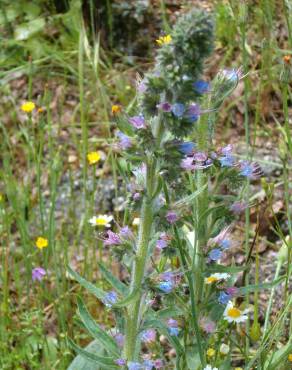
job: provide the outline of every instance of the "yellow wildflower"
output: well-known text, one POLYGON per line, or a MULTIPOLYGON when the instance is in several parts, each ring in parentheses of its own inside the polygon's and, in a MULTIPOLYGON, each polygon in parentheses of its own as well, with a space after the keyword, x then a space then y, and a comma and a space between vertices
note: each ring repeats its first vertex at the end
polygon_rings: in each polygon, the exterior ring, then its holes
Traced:
POLYGON ((283 61, 287 64, 289 64, 291 60, 291 55, 286 55, 283 57, 283 61))
POLYGON ((111 226, 110 223, 113 219, 114 218, 110 215, 99 215, 97 216, 93 216, 93 217, 89 219, 89 223, 93 226, 98 226, 109 227, 111 226))
POLYGON ((242 367, 237 367, 233 370, 243 370, 242 367))
POLYGON ((31 113, 35 108, 36 107, 34 103, 30 101, 26 102, 21 105, 21 110, 26 113, 31 113))
POLYGON ((99 153, 95 151, 96 152, 91 152, 87 154, 87 158, 90 165, 92 165, 98 163, 100 161, 101 157, 100 153, 99 153))
POLYGON ((115 115, 121 112, 122 108, 120 105, 113 105, 111 109, 113 115, 115 115))
POLYGON ((46 248, 48 245, 48 239, 45 238, 40 236, 40 238, 39 236, 36 240, 36 247, 40 249, 46 248))
POLYGON ((156 43, 160 46, 167 44, 169 44, 172 40, 172 38, 169 34, 164 36, 158 37, 160 38, 156 40, 156 43))
POLYGON ((292 362, 292 354, 291 352, 288 356, 288 361, 291 362, 292 362))
POLYGON ((208 358, 209 357, 213 357, 215 354, 215 350, 213 348, 209 348, 206 353, 207 353, 208 358))

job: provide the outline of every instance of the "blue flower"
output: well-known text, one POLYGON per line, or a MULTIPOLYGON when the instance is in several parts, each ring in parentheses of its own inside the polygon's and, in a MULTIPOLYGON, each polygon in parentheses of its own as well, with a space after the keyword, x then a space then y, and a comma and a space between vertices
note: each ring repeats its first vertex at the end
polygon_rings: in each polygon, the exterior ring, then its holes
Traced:
POLYGON ((240 174, 245 177, 247 177, 251 179, 256 179, 262 176, 262 171, 258 163, 253 163, 246 161, 241 161, 240 164, 240 174))
POLYGON ((212 250, 209 254, 209 258, 214 261, 215 261, 219 260, 222 256, 222 251, 219 249, 216 248, 212 250))
POLYGON ((111 291, 107 293, 104 298, 103 302, 105 305, 105 306, 109 308, 113 306, 112 305, 116 303, 118 299, 117 293, 115 291, 111 291))
POLYGON ((169 327, 168 330, 170 335, 173 336, 178 336, 179 332, 179 328, 177 327, 169 327))
POLYGON ((186 155, 192 154, 192 153, 196 146, 196 144, 192 142, 184 142, 180 144, 179 145, 178 147, 180 152, 186 155))
POLYGON ((220 292, 219 295, 218 302, 223 305, 226 305, 232 298, 232 296, 224 292, 220 292))
POLYGON ((178 103, 174 103, 176 104, 173 104, 171 109, 173 114, 177 117, 179 118, 182 117, 185 111, 185 107, 184 104, 178 103))
POLYGON ((118 133, 117 131, 117 136, 118 136, 120 140, 118 144, 119 148, 122 148, 120 149, 125 150, 131 147, 132 146, 132 142, 130 138, 126 135, 119 131, 118 133))
POLYGON ((155 366, 155 365, 154 361, 150 360, 145 360, 143 363, 144 369, 147 370, 152 370, 155 366))
POLYGON ((193 123, 197 121, 201 113, 202 113, 199 105, 194 103, 188 107, 188 109, 186 115, 188 119, 191 123, 193 123))
POLYGON ((131 370, 142 370, 143 368, 143 367, 140 363, 136 362, 133 362, 131 361, 127 363, 128 369, 131 370))
POLYGON ((232 167, 234 165, 235 161, 234 157, 231 155, 225 155, 227 156, 220 157, 219 160, 221 164, 222 167, 232 167))
POLYGON ((209 91, 210 89, 210 85, 207 81, 201 80, 199 80, 195 82, 194 81, 193 86, 194 88, 197 93, 202 94, 203 94, 209 91))
POLYGON ((219 244, 222 249, 226 250, 230 248, 231 244, 230 240, 229 239, 225 239, 221 241, 220 244, 219 244))
POLYGON ((163 292, 167 294, 171 292, 172 291, 174 287, 174 283, 173 282, 169 280, 170 281, 163 281, 159 283, 158 288, 163 292))

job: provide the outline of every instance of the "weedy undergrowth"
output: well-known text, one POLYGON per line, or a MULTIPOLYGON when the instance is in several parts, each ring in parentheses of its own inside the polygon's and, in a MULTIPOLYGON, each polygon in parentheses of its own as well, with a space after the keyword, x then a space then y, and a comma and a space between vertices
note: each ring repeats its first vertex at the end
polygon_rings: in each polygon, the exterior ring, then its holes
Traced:
MULTIPOLYGON (((157 40, 158 48, 154 69, 145 75, 137 84, 137 105, 134 111, 128 112, 118 105, 111 107, 117 128, 115 149, 119 171, 129 190, 127 207, 122 225, 115 224, 115 231, 108 230, 112 225, 113 217, 108 215, 91 216, 89 222, 100 231, 107 252, 118 260, 126 277, 121 281, 99 261, 98 270, 112 287, 112 291, 104 291, 86 280, 70 268, 68 273, 84 287, 98 298, 113 315, 115 319, 114 327, 105 329, 98 325, 91 316, 82 300, 78 298, 78 312, 83 323, 100 347, 98 352, 84 350, 70 340, 73 349, 101 369, 166 369, 170 368, 199 370, 230 369, 234 366, 250 366, 260 359, 264 369, 269 369, 274 360, 267 356, 263 357, 266 349, 271 343, 268 336, 264 336, 261 345, 254 351, 245 346, 246 338, 261 336, 259 327, 254 325, 252 333, 244 333, 244 323, 253 316, 251 308, 242 304, 244 295, 262 288, 275 287, 283 278, 279 276, 270 284, 244 286, 244 277, 250 266, 250 258, 241 266, 225 266, 224 261, 233 242, 231 234, 239 214, 250 206, 246 193, 250 181, 256 181, 262 174, 259 164, 246 161, 238 160, 231 145, 217 147, 214 143, 217 113, 225 99, 233 92, 242 77, 240 69, 220 70, 211 83, 202 79, 205 60, 213 51, 213 20, 210 14, 200 10, 193 10, 180 18, 169 35, 162 36, 157 40), (243 273, 242 281, 235 284, 239 272, 243 273)), ((96 153, 90 153, 88 159, 90 164, 94 164, 96 153)), ((287 315, 290 301, 281 314, 287 315)), ((269 331, 276 330, 274 325, 269 331)))

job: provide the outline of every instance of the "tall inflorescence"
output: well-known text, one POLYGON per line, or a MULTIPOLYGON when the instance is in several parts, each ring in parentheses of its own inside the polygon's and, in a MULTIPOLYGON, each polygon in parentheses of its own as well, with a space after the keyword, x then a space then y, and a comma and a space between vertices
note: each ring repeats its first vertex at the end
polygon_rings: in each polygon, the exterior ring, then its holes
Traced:
MULTIPOLYGON (((71 275, 100 299, 115 315, 114 339, 99 327, 94 331, 102 334, 95 336, 104 349, 106 356, 89 357, 103 368, 126 368, 130 370, 167 368, 174 365, 176 369, 193 369, 196 362, 199 369, 206 368, 212 353, 207 347, 218 339, 215 334, 221 329, 220 337, 226 354, 230 337, 226 337, 226 323, 239 323, 247 320, 247 312, 236 307, 233 300, 239 291, 232 285, 237 277, 231 274, 238 270, 224 266, 222 262, 232 245, 232 228, 238 214, 249 205, 243 202, 246 179, 256 180, 261 174, 258 164, 245 161, 237 161, 231 145, 216 148, 213 141, 217 112, 225 99, 236 87, 241 77, 240 70, 222 70, 210 84, 201 78, 206 57, 213 51, 213 23, 211 15, 201 10, 194 10, 179 18, 170 35, 161 36, 157 41, 159 47, 154 68, 141 79, 137 86, 138 104, 135 111, 130 115, 123 113, 118 105, 111 107, 118 129, 115 150, 122 157, 118 162, 118 168, 129 189, 128 204, 124 218, 124 225, 120 225, 117 230, 104 232, 104 245, 119 261, 128 275, 121 283, 103 264, 99 264, 100 272, 112 287, 111 291, 105 292, 86 282, 76 273, 70 270, 71 275), (158 333, 164 337, 176 352, 176 360, 163 355, 165 348, 158 340, 158 333)), ((79 313, 84 324, 92 331, 93 319, 88 326, 88 317, 83 304, 79 299, 79 313)), ((214 355, 212 366, 219 365, 224 359, 214 355)), ((73 344, 74 348, 85 356, 85 351, 73 344)))

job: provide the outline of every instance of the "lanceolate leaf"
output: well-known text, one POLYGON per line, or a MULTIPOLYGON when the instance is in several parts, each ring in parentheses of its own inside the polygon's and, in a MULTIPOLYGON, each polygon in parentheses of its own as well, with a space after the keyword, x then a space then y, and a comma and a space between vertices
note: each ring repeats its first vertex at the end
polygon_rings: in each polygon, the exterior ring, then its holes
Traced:
POLYGON ((119 356, 119 350, 117 345, 115 341, 112 337, 102 330, 89 313, 87 309, 82 300, 78 297, 77 300, 78 308, 80 317, 84 324, 87 329, 90 333, 107 351, 111 352, 114 356, 119 356))
POLYGON ((243 271, 249 268, 249 265, 241 266, 229 266, 217 265, 213 265, 215 266, 210 266, 206 268, 206 272, 212 273, 219 272, 224 272, 235 273, 243 271))
POLYGON ((281 283, 285 278, 284 276, 277 279, 270 283, 264 283, 256 285, 250 285, 243 287, 239 288, 239 292, 242 294, 246 294, 251 292, 264 289, 268 289, 281 283))
POLYGON ((134 289, 129 295, 122 300, 112 305, 113 308, 120 308, 124 307, 128 305, 134 301, 138 298, 139 291, 138 289, 134 289))
POLYGON ((68 271, 73 278, 77 281, 86 289, 91 293, 96 296, 99 300, 103 301, 105 297, 106 293, 101 289, 89 282, 78 274, 78 273, 73 270, 72 270, 70 266, 67 267, 68 271))
POLYGON ((103 276, 112 286, 112 287, 124 296, 126 296, 128 292, 128 287, 124 284, 117 278, 105 267, 103 263, 98 263, 99 268, 103 276))
POLYGON ((86 351, 77 345, 69 338, 68 341, 71 348, 79 354, 86 358, 88 360, 92 362, 97 365, 101 366, 105 370, 112 370, 120 368, 115 364, 113 359, 108 357, 98 356, 92 353, 86 351))
POLYGON ((206 189, 207 185, 204 185, 198 190, 191 194, 192 195, 187 196, 184 198, 175 203, 174 206, 176 208, 181 208, 187 206, 196 198, 206 189))

